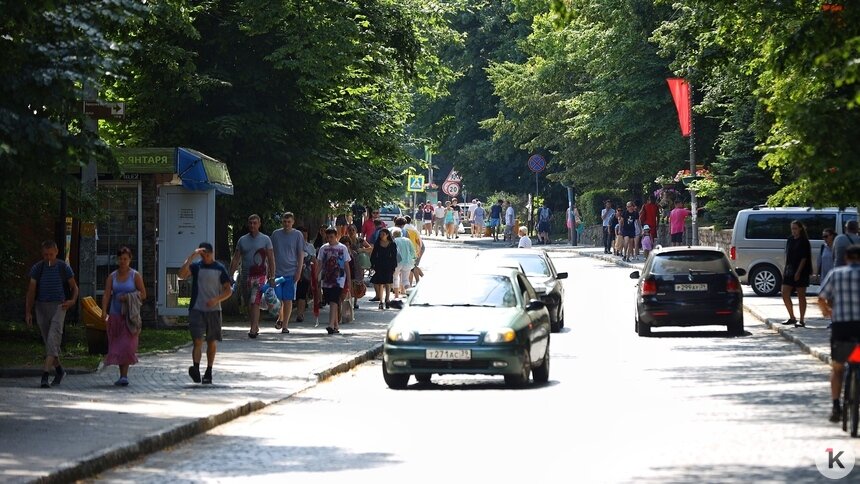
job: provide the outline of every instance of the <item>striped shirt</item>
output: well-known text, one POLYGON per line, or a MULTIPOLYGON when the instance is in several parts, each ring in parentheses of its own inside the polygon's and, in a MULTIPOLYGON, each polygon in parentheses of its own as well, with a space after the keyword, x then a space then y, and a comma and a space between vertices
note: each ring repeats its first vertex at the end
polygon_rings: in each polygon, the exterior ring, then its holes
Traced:
POLYGON ((854 263, 848 266, 836 267, 829 272, 822 283, 819 293, 819 298, 827 300, 832 307, 832 323, 855 322, 860 323, 860 263, 854 263))

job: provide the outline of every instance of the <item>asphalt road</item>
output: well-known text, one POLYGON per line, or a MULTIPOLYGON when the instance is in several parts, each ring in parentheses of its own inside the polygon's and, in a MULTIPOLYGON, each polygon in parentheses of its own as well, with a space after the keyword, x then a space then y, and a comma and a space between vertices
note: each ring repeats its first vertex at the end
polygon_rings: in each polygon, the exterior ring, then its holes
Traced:
MULTIPOLYGON (((444 376, 423 387, 413 381, 407 391, 388 390, 383 381, 379 359, 275 405, 217 428, 186 443, 96 477, 98 482, 220 482, 259 481, 307 483, 328 482, 457 482, 829 482, 816 469, 814 461, 827 447, 844 448, 860 456, 860 447, 826 419, 829 408, 828 369, 821 362, 801 352, 747 315, 747 336, 728 338, 723 327, 659 332, 654 338, 638 338, 633 331, 632 281, 628 277, 630 270, 561 252, 554 257, 559 270, 572 274, 566 283, 567 329, 552 336, 551 383, 519 390, 505 388, 501 378, 444 376)), ((443 263, 468 263, 472 248, 435 248, 425 261, 429 270, 444 270, 443 263)), ((844 482, 858 482, 859 467, 844 482)))

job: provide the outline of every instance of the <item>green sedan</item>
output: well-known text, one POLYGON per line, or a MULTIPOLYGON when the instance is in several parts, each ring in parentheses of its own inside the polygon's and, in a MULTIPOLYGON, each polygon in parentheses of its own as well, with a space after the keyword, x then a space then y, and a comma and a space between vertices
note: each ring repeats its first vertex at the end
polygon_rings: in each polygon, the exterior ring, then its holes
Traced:
POLYGON ((421 383, 429 383, 433 374, 469 374, 502 375, 509 386, 527 385, 531 374, 538 384, 549 380, 550 347, 550 319, 548 311, 523 273, 514 269, 483 269, 476 272, 458 276, 455 283, 446 271, 436 271, 421 280, 408 299, 405 307, 391 323, 387 332, 383 352, 383 377, 389 388, 402 389, 407 387, 411 374, 421 383))

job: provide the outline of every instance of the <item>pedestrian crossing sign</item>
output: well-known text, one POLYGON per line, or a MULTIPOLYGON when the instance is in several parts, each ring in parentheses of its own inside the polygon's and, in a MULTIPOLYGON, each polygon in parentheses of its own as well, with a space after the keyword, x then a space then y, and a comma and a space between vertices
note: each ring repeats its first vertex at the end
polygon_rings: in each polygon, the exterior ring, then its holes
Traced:
POLYGON ((424 192, 424 183, 425 177, 422 175, 408 175, 407 184, 407 191, 412 192, 424 192))

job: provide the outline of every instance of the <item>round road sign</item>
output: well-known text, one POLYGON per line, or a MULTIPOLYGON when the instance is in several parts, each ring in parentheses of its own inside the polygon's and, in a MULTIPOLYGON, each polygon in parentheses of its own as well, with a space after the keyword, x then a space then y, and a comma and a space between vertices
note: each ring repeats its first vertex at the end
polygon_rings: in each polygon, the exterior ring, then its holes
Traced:
POLYGON ((537 173, 542 172, 546 167, 546 161, 544 157, 538 154, 536 154, 531 156, 528 160, 528 166, 531 171, 537 173))

